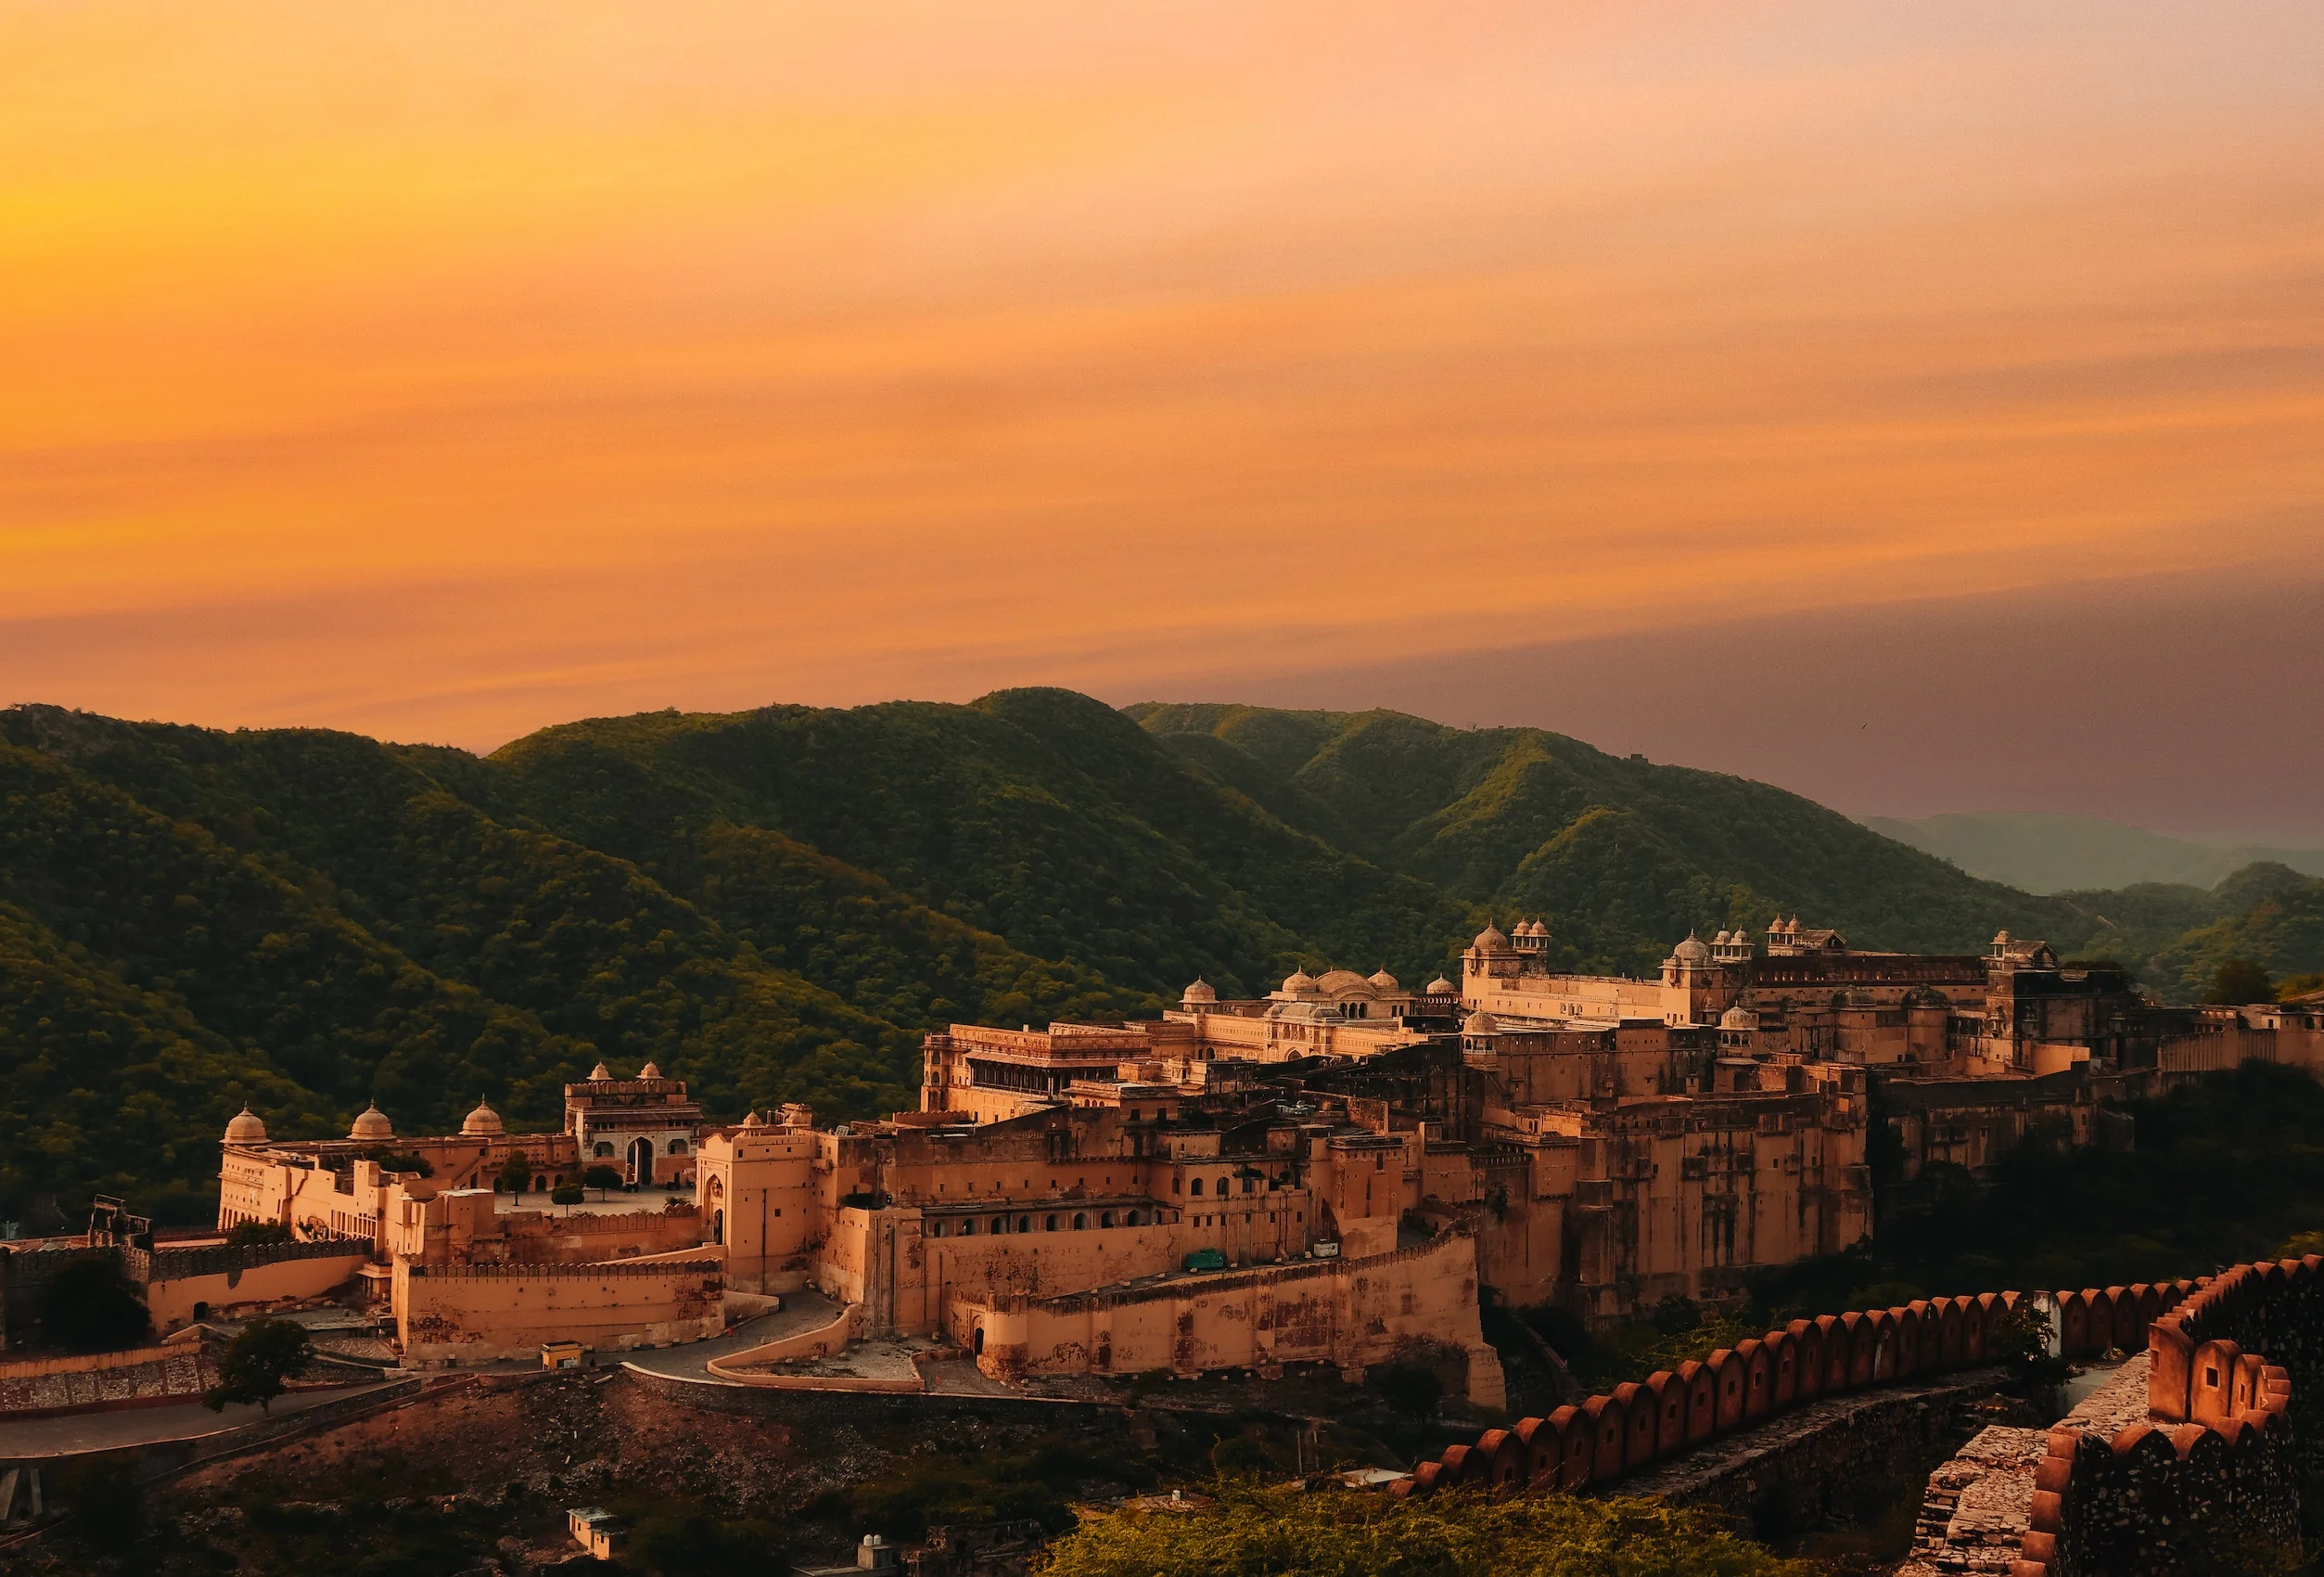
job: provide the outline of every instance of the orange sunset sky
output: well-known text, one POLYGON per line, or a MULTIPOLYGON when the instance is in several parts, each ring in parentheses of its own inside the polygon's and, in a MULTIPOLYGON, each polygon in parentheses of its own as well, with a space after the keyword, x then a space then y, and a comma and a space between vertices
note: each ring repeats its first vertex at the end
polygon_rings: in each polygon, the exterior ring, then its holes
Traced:
POLYGON ((544 723, 614 711, 973 696, 999 684, 1065 683, 1107 697, 1399 704, 1454 722, 1524 722, 1786 782, 1852 810, 2080 809, 2201 832, 2324 833, 2317 775, 2241 793, 2164 763, 2234 688, 2231 737, 2316 721, 2324 511, 2324 7, 2299 4, 1571 4, 1067 3, 143 5, 0 2, 0 698, 222 725, 310 724, 487 749, 544 723), (2004 658, 2022 682, 2064 676, 2121 728, 2040 727, 1979 751, 1976 689, 2004 658), (1779 686, 1798 750, 1658 696, 1779 686), (2088 736, 2179 731, 2101 766, 2088 736), (1832 704, 1801 705, 1794 638, 1832 704), (1933 726, 1874 748, 1901 709, 1933 726))

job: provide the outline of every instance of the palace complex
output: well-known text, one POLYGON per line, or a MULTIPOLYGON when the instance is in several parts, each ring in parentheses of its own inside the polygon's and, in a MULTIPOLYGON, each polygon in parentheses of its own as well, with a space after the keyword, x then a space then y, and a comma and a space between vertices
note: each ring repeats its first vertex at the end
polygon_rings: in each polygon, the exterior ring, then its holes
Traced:
MULTIPOLYGON (((2138 995, 2120 968, 2062 963, 2045 944, 1998 936, 1984 955, 1877 954, 1792 921, 1680 942, 1652 980, 1558 973, 1539 921, 1478 934, 1451 979, 1410 991, 1386 973, 1296 972, 1265 999, 1226 1000, 1199 981, 1158 1020, 1012 1030, 958 1025, 926 1038, 920 1109, 824 1129, 799 1106, 717 1123, 652 1064, 623 1079, 601 1066, 566 1089, 562 1129, 514 1135, 481 1103, 454 1135, 405 1137, 375 1108, 343 1139, 277 1141, 247 1111, 225 1131, 219 1224, 281 1223, 303 1248, 306 1278, 356 1276, 391 1325, 406 1365, 526 1357, 554 1341, 608 1351, 706 1337, 785 1293, 812 1286, 847 1309, 836 1337, 918 1339, 965 1352, 996 1378, 1326 1365, 1350 1377, 1423 1343, 1466 1354, 1472 1400, 1500 1402, 1500 1366, 1478 1325, 1481 1301, 1558 1302, 1596 1322, 1627 1317, 1669 1294, 1713 1300, 1740 1292, 1750 1271, 1844 1250, 1875 1230, 1871 1131, 1891 1125, 1887 1184, 1906 1189, 1932 1166, 1983 1167, 2038 1122, 2088 1144, 2114 1136, 2101 1100, 2251 1058, 2324 1064, 2324 1007, 2165 1009, 2138 995), (593 1167, 615 1168, 625 1189, 574 1206, 546 1198, 593 1167), (531 1168, 526 1192, 494 1186, 517 1153, 531 1168)), ((152 1304, 159 1324, 233 1301, 230 1289, 188 1281, 152 1304)))

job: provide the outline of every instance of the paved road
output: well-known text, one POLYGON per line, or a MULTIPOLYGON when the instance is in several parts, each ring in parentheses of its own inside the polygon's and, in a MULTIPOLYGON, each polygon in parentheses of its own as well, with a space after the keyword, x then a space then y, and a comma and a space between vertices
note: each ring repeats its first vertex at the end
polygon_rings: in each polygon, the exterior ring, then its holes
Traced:
POLYGON ((253 1404, 230 1404, 216 1414, 198 1404, 80 1414, 0 1425, 0 1459, 121 1448, 208 1435, 272 1416, 280 1417, 330 1402, 382 1390, 385 1382, 292 1394, 275 1400, 270 1416, 253 1404))
POLYGON ((780 1311, 743 1323, 731 1334, 696 1342, 626 1354, 608 1352, 595 1355, 600 1365, 627 1363, 647 1371, 680 1378, 698 1379, 709 1378, 706 1363, 791 1334, 825 1326, 837 1317, 844 1306, 810 1289, 783 1294, 780 1311))

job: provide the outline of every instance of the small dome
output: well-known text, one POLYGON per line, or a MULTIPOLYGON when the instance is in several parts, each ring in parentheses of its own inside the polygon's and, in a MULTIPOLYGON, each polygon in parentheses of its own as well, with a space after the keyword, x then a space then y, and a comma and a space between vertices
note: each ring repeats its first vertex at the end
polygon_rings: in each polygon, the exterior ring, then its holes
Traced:
POLYGON ((1451 995, 1457 989, 1449 980, 1440 976, 1430 981, 1425 990, 1426 994, 1432 995, 1451 995))
POLYGON ((355 1119, 350 1130, 349 1137, 357 1140, 386 1140, 393 1137, 390 1120, 373 1103, 355 1119))
POLYGON ((1719 1027, 1727 1031, 1756 1031, 1758 1027, 1758 1017, 1756 1012, 1740 1005, 1730 1008, 1721 1017, 1719 1027))
POLYGON ((655 1062, 648 1060, 639 1071, 637 1077, 641 1079, 658 1079, 663 1076, 655 1062))
POLYGON ((1537 918, 1529 926, 1526 932, 1529 936, 1537 938, 1547 938, 1550 933, 1546 923, 1537 918))
POLYGON ((592 1082, 611 1080, 613 1076, 607 1065, 601 1060, 593 1069, 587 1077, 592 1082))
POLYGON ((1475 937, 1473 945, 1475 950, 1486 952, 1500 951, 1508 948, 1510 938, 1488 921, 1488 926, 1475 937))
POLYGON ((1301 968, 1296 970, 1283 981, 1282 991, 1286 994, 1302 994, 1311 992, 1316 989, 1317 981, 1301 968))
POLYGON ((1216 1002, 1218 998, 1216 990, 1199 978, 1185 988, 1181 1000, 1188 1002, 1216 1002))
POLYGON ((1716 933, 1712 945, 1716 947, 1730 945, 1730 937, 1729 931, 1723 929, 1716 933))
POLYGON ((1697 963, 1707 961, 1710 956, 1709 949, 1691 931, 1674 951, 1673 956, 1681 962, 1697 963))
POLYGON ((765 1123, 757 1110, 754 1109, 747 1113, 741 1126, 747 1129, 756 1129, 764 1127, 765 1123))
POLYGON ((468 1114, 462 1126, 462 1135, 468 1137, 495 1137, 503 1135, 505 1130, 501 1117, 481 1099, 479 1106, 468 1114))
POLYGON ((1993 940, 1993 946, 1998 949, 2006 947, 2011 940, 2011 933, 2005 929, 1997 932, 1993 940))
POLYGON ((1332 969, 1315 981, 1316 988, 1327 994, 1334 994, 1351 993, 1369 995, 1369 982, 1353 971, 1347 969, 1332 969))
POLYGON ((1498 1021, 1488 1012, 1480 1009, 1468 1017, 1463 1025, 1463 1034, 1475 1036, 1489 1035, 1498 1032, 1498 1021))
POLYGON ((267 1133, 263 1123, 247 1106, 228 1122, 224 1132, 224 1142, 231 1144, 261 1144, 267 1140, 267 1133))
POLYGON ((1396 993, 1400 991, 1400 985, 1397 979, 1383 968, 1369 978, 1367 983, 1383 993, 1396 993))

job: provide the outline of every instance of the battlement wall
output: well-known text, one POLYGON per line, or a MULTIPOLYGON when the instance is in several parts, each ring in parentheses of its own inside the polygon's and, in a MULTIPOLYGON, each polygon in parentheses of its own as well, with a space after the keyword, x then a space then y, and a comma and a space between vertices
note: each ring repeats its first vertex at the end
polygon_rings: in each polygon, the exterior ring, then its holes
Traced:
MULTIPOLYGON (((1996 1323, 2030 1295, 2006 1291, 1804 1319, 1692 1362, 1507 1429, 1488 1430, 1472 1445, 1453 1445, 1391 1493, 1422 1494, 1450 1487, 1563 1487, 1604 1486, 1652 1465, 1776 1418, 1817 1399, 1928 1378, 1988 1364, 1988 1337, 1996 1323)), ((2183 1282, 2053 1293, 2058 1338, 2069 1358, 2137 1345, 2148 1325, 2194 1292, 2195 1284, 2183 1282)))
POLYGON ((2298 1547, 2300 1488, 2312 1442, 2324 1390, 2324 1259, 2311 1257, 2238 1266, 2206 1281, 2186 1301, 2150 1323, 2146 1417, 2110 1433, 2066 1426, 2049 1430, 2012 1577, 2086 1577, 2216 1571, 2225 1550, 2298 1547))

